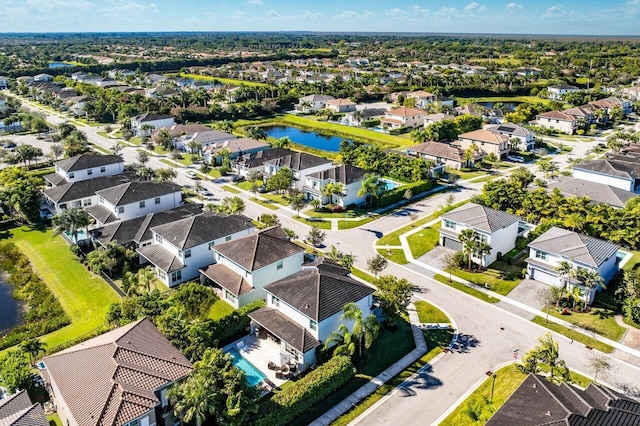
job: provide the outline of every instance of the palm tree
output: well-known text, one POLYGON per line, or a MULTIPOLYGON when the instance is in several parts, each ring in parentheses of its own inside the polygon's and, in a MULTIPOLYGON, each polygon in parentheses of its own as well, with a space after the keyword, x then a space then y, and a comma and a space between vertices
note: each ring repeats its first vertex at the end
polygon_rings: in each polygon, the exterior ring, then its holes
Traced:
POLYGON ((137 150, 137 154, 136 158, 139 163, 144 166, 149 160, 149 155, 147 151, 143 150, 139 150, 138 152, 137 150))
POLYGON ((478 241, 476 233, 471 229, 464 229, 459 235, 458 239, 463 245, 463 250, 467 256, 468 260, 468 270, 471 270, 473 254, 477 251, 478 241))
POLYGON ((362 352, 370 347, 378 335, 379 331, 379 324, 375 316, 376 315, 369 315, 364 321, 362 312, 360 309, 355 303, 352 302, 345 305, 341 317, 342 320, 349 320, 354 322, 351 332, 352 337, 357 343, 358 358, 362 357, 362 352))
POLYGON ((344 195, 345 188, 343 184, 339 182, 329 182, 321 188, 321 192, 323 196, 329 197, 329 203, 333 205, 333 199, 334 195, 341 196, 339 195, 344 195))
POLYGON ((46 347, 45 343, 36 338, 29 338, 21 343, 20 347, 24 352, 28 354, 32 365, 33 365, 39 354, 44 352, 46 347))
POLYGON ((73 238, 73 242, 77 244, 77 236, 80 230, 86 228, 91 222, 90 217, 86 210, 85 210, 80 207, 76 207, 64 211, 55 215, 52 219, 52 223, 54 227, 54 235, 58 235, 64 232, 68 232, 73 238))
POLYGON ((289 146, 291 142, 291 139, 287 136, 286 136, 279 138, 271 143, 272 147, 277 148, 285 148, 289 146))
POLYGON ((161 147, 166 150, 170 150, 173 146, 173 136, 169 130, 165 128, 162 128, 155 134, 153 139, 155 143, 161 147))
POLYGON ((221 158, 221 165, 223 169, 228 170, 230 169, 230 158, 232 154, 231 150, 227 148, 223 148, 217 152, 216 156, 221 158))
POLYGON ((291 195, 289 206, 295 210, 296 210, 296 216, 299 217, 300 215, 300 211, 306 204, 303 194, 296 194, 292 196, 291 195))
POLYGON ((386 182, 381 180, 380 176, 374 173, 369 173, 364 175, 364 179, 362 181, 361 187, 358 191, 357 196, 359 197, 366 196, 367 203, 370 203, 374 200, 380 197, 386 190, 386 182))
POLYGON ((410 138, 414 143, 419 144, 423 143, 427 141, 427 134, 423 129, 417 128, 413 130, 412 130, 410 134, 410 138))
POLYGON ((336 331, 331 332, 331 333, 325 344, 325 348, 329 348, 335 344, 336 348, 334 351, 334 356, 341 355, 351 356, 355 353, 357 344, 352 334, 347 327, 343 324, 341 324, 336 331))
POLYGON ((484 257, 485 254, 489 255, 492 249, 490 245, 484 241, 478 240, 476 244, 475 250, 481 260, 481 261, 482 266, 487 266, 484 257))
POLYGON ((119 156, 122 151, 124 147, 125 146, 121 143, 119 142, 115 142, 117 143, 113 145, 111 149, 111 151, 115 156, 119 156))
POLYGON ((566 288, 568 283, 570 282, 572 278, 575 278, 575 274, 576 270, 573 268, 573 264, 567 261, 560 261, 558 265, 553 269, 558 272, 561 279, 562 285, 566 288))
POLYGON ((195 422, 196 426, 202 426, 206 419, 209 413, 213 412, 216 408, 215 400, 217 396, 216 392, 211 392, 208 381, 202 380, 189 380, 181 386, 180 396, 176 391, 179 388, 172 388, 169 394, 174 409, 179 418, 188 423, 195 422))
POLYGON ((603 278, 599 275, 597 271, 593 270, 589 270, 581 273, 581 278, 586 288, 584 304, 585 311, 590 300, 591 292, 598 287, 605 288, 604 282, 603 278))
POLYGON ((248 137, 249 137, 256 140, 265 140, 267 139, 267 135, 264 129, 261 128, 256 126, 253 126, 248 128, 246 132, 248 137))
POLYGON ((151 291, 151 286, 155 278, 155 273, 153 267, 149 266, 141 269, 137 272, 136 277, 138 283, 138 287, 145 289, 149 294, 151 291))
POLYGON ((220 120, 222 121, 218 121, 214 124, 214 128, 215 128, 223 132, 230 133, 232 133, 234 128, 233 122, 230 120, 220 120))

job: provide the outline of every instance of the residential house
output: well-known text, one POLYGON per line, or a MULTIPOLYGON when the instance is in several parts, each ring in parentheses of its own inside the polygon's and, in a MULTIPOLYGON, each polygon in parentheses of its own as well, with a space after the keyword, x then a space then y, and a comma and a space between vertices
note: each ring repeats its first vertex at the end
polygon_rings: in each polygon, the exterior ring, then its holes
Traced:
POLYGON ((110 155, 103 155, 92 152, 88 152, 54 162, 55 173, 45 175, 44 178, 48 185, 52 186, 92 179, 99 177, 118 175, 124 173, 124 161, 120 156, 110 155))
POLYGON ((159 74, 153 73, 149 73, 144 76, 144 81, 148 84, 157 85, 161 83, 166 80, 168 78, 164 76, 159 74))
POLYGON ((26 390, 22 390, 12 395, 0 400, 0 425, 5 426, 49 426, 49 422, 45 414, 42 405, 38 402, 33 404, 26 390))
POLYGON ((215 262, 200 270, 202 283, 210 283, 220 289, 220 297, 236 308, 244 306, 256 300, 261 300, 265 298, 264 287, 268 284, 291 275, 301 270, 301 266, 304 260, 304 249, 290 241, 288 236, 281 227, 270 227, 249 235, 217 245, 211 247, 215 262))
POLYGON ((193 367, 186 357, 162 335, 148 318, 144 318, 44 358, 42 374, 63 425, 83 426, 120 425, 132 426, 173 425, 178 421, 169 405, 168 390, 173 384, 185 378, 193 367))
POLYGON ((330 111, 334 113, 345 113, 352 112, 356 110, 356 103, 348 99, 334 99, 332 100, 327 100, 325 103, 325 108, 330 111))
MULTIPOLYGON (((621 247, 610 242, 581 234, 554 226, 527 245, 530 250, 527 262, 527 277, 546 284, 562 287, 566 287, 570 290, 575 286, 579 287, 584 294, 586 288, 576 280, 563 277, 560 271, 556 270, 561 262, 568 262, 575 271, 588 271, 597 272, 606 285, 618 271, 619 260, 616 254, 621 247)), ((582 297, 588 297, 588 303, 592 302, 599 288, 593 288, 589 294, 582 297)))
POLYGON ((293 173, 294 180, 291 187, 303 191, 307 176, 319 172, 333 168, 332 161, 327 159, 306 153, 295 152, 292 154, 269 160, 264 162, 264 172, 265 182, 271 176, 275 175, 281 168, 289 168, 293 173))
POLYGON ((0 114, 4 114, 5 113, 7 109, 6 98, 2 97, 0 97, 0 114))
POLYGON ((521 151, 530 151, 534 149, 535 145, 535 138, 534 133, 522 126, 510 123, 505 123, 498 125, 493 125, 486 127, 486 130, 496 133, 506 135, 510 141, 515 138, 519 139, 519 142, 515 148, 521 151))
MULTIPOLYGON (((633 86, 631 87, 623 88, 621 91, 622 94, 630 99, 635 101, 639 101, 640 99, 640 86, 633 86)), ((2 81, 2 77, 0 77, 0 87, 1 89, 2 81)))
POLYGON ((611 156, 606 158, 593 160, 583 161, 573 166, 573 177, 580 179, 612 186, 628 191, 636 193, 640 193, 640 159, 632 156, 611 156))
POLYGON ((474 203, 467 203, 441 216, 441 223, 439 244, 457 251, 461 251, 465 248, 458 238, 463 230, 470 229, 475 232, 477 239, 488 244, 491 248, 490 253, 483 253, 480 258, 478 253, 473 254, 472 259, 482 266, 487 266, 493 263, 500 257, 514 248, 519 232, 519 224, 521 219, 517 216, 474 203))
POLYGON ((599 108, 589 104, 580 106, 563 110, 562 112, 575 118, 577 128, 584 128, 596 123, 597 119, 597 112, 596 112, 599 108))
POLYGON ((78 72, 73 72, 71 75, 71 79, 75 81, 82 82, 84 82, 89 75, 88 73, 80 71, 76 71, 78 72))
POLYGON ((6 76, 0 76, 0 90, 4 90, 9 88, 9 78, 6 76))
POLYGON ((413 91, 415 92, 410 92, 406 94, 406 99, 414 99, 414 106, 417 108, 424 109, 430 104, 438 102, 438 96, 435 94, 423 91, 413 91))
MULTIPOLYGON (((181 137, 190 137, 194 134, 200 132, 205 132, 211 130, 211 127, 202 124, 194 123, 190 123, 186 124, 175 124, 171 126, 167 127, 163 127, 158 129, 153 132, 151 136, 153 137, 161 130, 167 130, 171 135, 173 139, 181 137)), ((226 134, 230 137, 234 137, 232 135, 226 134)))
POLYGON ((465 155, 465 151, 459 147, 454 146, 444 143, 431 141, 420 144, 411 146, 406 149, 406 154, 421 158, 433 162, 432 174, 440 174, 444 173, 446 167, 452 168, 458 170, 464 166, 472 166, 475 161, 480 158, 477 154, 468 165, 466 164, 465 155))
POLYGON ((34 77, 30 76, 21 76, 16 78, 17 83, 20 84, 27 85, 33 82, 34 81, 34 77))
POLYGON ((343 122, 348 125, 355 126, 359 126, 363 123, 369 121, 382 119, 385 115, 387 109, 383 108, 366 108, 346 113, 343 119, 343 122))
POLYGON ((192 143, 198 145, 197 151, 202 151, 209 145, 222 143, 237 139, 237 137, 231 134, 213 129, 206 130, 180 136, 174 139, 174 144, 177 149, 185 151, 191 150, 190 146, 192 143))
POLYGON ((440 122, 444 120, 454 120, 455 116, 449 114, 441 113, 436 113, 432 114, 429 114, 424 117, 424 127, 425 127, 431 124, 440 122))
POLYGON ((327 100, 328 101, 336 99, 332 95, 315 94, 310 95, 299 98, 299 102, 295 106, 295 110, 304 113, 308 113, 317 111, 321 109, 325 108, 327 100))
POLYGON ((554 130, 568 134, 573 134, 577 127, 577 121, 574 116, 567 114, 562 111, 555 110, 536 115, 535 124, 541 127, 554 130))
POLYGON ((533 67, 529 68, 522 67, 524 68, 520 68, 516 71, 516 75, 524 77, 528 77, 537 75, 541 73, 542 71, 541 69, 533 67))
POLYGON ((505 158, 509 152, 509 137, 505 134, 504 134, 483 129, 479 129, 474 131, 469 132, 458 135, 458 140, 453 142, 452 145, 460 148, 465 151, 471 149, 475 146, 481 152, 483 156, 492 153, 498 158, 505 158))
POLYGON ((307 200, 314 199, 320 200, 323 205, 330 204, 339 205, 343 207, 362 204, 366 201, 366 194, 358 197, 358 191, 361 189, 363 180, 368 171, 354 166, 342 164, 322 171, 307 175, 304 189, 304 193, 307 200), (330 183, 342 185, 343 189, 342 193, 329 196, 323 195, 323 188, 330 183))
POLYGON ((556 384, 547 379, 530 373, 519 387, 510 395, 506 401, 485 424, 489 426, 500 426, 510 424, 522 426, 557 425, 576 426, 619 425, 640 425, 640 401, 603 385, 592 382, 583 390, 565 382, 556 384))
POLYGON ((84 115, 86 104, 92 99, 87 96, 81 95, 83 96, 77 96, 71 97, 65 101, 68 108, 68 111, 72 112, 76 116, 80 116, 84 115))
POLYGON ((238 175, 246 178, 253 172, 258 171, 262 173, 264 172, 265 162, 287 156, 295 154, 295 152, 284 148, 272 148, 272 149, 260 151, 250 154, 245 153, 232 161, 232 168, 238 175))
POLYGON ((100 176, 93 179, 89 179, 64 183, 44 189, 43 196, 45 203, 50 211, 54 213, 59 213, 65 210, 77 207, 87 207, 98 204, 98 196, 96 192, 109 188, 134 180, 138 180, 134 173, 123 173, 123 174, 107 176, 100 176))
POLYGON ((54 76, 45 73, 41 73, 34 76, 32 81, 37 82, 52 81, 54 78, 54 76))
POLYGON ((610 97, 594 101, 590 101, 589 104, 598 107, 606 109, 607 115, 611 115, 612 108, 621 107, 625 114, 629 114, 633 111, 632 108, 632 102, 627 99, 621 99, 614 97, 610 97))
POLYGON ((56 97, 60 99, 61 101, 66 103, 69 99, 75 97, 79 95, 77 91, 74 87, 63 87, 56 95, 56 97))
POLYGON ((156 99, 166 99, 172 96, 178 95, 181 92, 177 88, 168 86, 156 86, 156 87, 145 89, 145 96, 156 99))
POLYGON ((213 247, 251 233, 256 228, 248 217, 241 215, 228 215, 212 212, 208 212, 167 223, 151 228, 153 244, 137 248, 142 263, 150 262, 154 267, 155 273, 159 280, 171 287, 198 277, 200 269, 206 267, 214 262, 213 247))
POLYGON ((308 367, 316 364, 316 348, 329 340, 330 335, 343 324, 351 329, 353 321, 342 319, 345 304, 355 303, 362 312, 364 319, 372 313, 374 288, 348 277, 349 271, 334 263, 321 259, 311 264, 305 265, 301 271, 265 286, 266 306, 249 314, 252 330, 262 330, 278 339, 281 345, 281 353, 287 355, 298 364, 298 370, 303 371, 308 367))
POLYGON ((381 121, 382 126, 392 129, 403 128, 415 128, 422 127, 424 123, 424 119, 428 114, 424 111, 416 108, 400 107, 402 108, 393 109, 385 113, 385 117, 381 121))
POLYGON ((145 113, 131 118, 131 129, 134 135, 139 136, 149 136, 155 130, 162 127, 169 127, 175 124, 174 117, 170 115, 149 113, 145 113), (142 128, 146 126, 150 126, 154 129, 148 130, 142 128))
POLYGON ((547 182, 547 188, 549 192, 558 189, 564 195, 568 197, 589 197, 593 202, 607 204, 613 207, 619 208, 623 208, 629 200, 638 196, 638 194, 622 189, 618 187, 597 182, 574 178, 561 178, 560 180, 547 182))
POLYGON ((204 159, 216 165, 221 164, 223 158, 218 154, 225 150, 229 152, 229 159, 233 160, 245 154, 251 155, 260 151, 271 149, 271 145, 251 138, 233 138, 235 139, 226 140, 207 144, 202 153, 204 159))
POLYGON ((169 182, 141 181, 134 181, 125 183, 101 190, 96 192, 98 199, 97 204, 87 207, 87 211, 96 221, 97 227, 119 220, 126 220, 156 212, 177 207, 182 205, 182 191, 179 185, 169 182))
POLYGON ((548 98, 554 100, 563 100, 565 95, 569 93, 575 93, 581 91, 578 87, 570 85, 564 84, 558 84, 560 85, 555 85, 547 87, 548 94, 548 98))
POLYGON ((187 86, 189 89, 196 90, 202 90, 200 89, 207 91, 211 89, 216 85, 215 81, 211 80, 202 80, 198 79, 196 80, 195 80, 187 86))

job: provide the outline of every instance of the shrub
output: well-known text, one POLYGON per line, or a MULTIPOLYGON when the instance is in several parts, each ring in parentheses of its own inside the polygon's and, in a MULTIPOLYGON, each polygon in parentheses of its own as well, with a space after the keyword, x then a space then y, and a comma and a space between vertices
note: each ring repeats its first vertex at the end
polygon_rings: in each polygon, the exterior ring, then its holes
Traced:
POLYGON ((344 210, 342 206, 338 205, 334 205, 331 209, 331 211, 335 213, 339 213, 343 211, 344 210))
POLYGON ((391 135, 396 135, 403 134, 408 132, 408 129, 405 127, 399 127, 401 128, 391 129, 390 129, 388 133, 391 135))
POLYGON ((236 336, 244 332, 247 327, 249 327, 251 321, 248 314, 264 306, 265 302, 262 300, 257 300, 243 307, 233 311, 232 313, 212 323, 211 334, 220 342, 220 346, 224 346, 225 344, 234 340, 236 336))
POLYGON ((267 412, 255 423, 260 426, 274 426, 287 424, 326 397, 342 386, 354 376, 355 370, 350 358, 346 356, 336 356, 287 388, 274 395, 265 407, 267 412))
POLYGON ((404 199, 404 195, 407 190, 411 190, 413 194, 418 194, 427 191, 432 188, 432 183, 429 179, 424 181, 419 181, 400 186, 391 190, 387 191, 380 197, 374 200, 374 205, 377 207, 384 207, 392 204, 404 199))

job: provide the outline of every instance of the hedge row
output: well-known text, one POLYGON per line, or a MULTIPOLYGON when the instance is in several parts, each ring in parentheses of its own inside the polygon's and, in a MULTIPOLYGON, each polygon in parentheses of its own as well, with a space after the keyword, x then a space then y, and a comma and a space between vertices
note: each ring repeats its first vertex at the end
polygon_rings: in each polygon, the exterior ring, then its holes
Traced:
POLYGON ((271 406, 268 413, 260 418, 255 424, 259 426, 269 426, 286 425, 342 386, 354 376, 355 370, 350 358, 346 356, 336 356, 288 387, 273 396, 269 402, 271 406))
POLYGON ((265 304, 264 300, 257 300, 245 306, 235 310, 228 315, 216 321, 212 322, 211 334, 219 341, 219 347, 221 347, 228 343, 234 341, 236 336, 240 334, 244 334, 246 328, 250 326, 251 321, 248 314, 266 305, 265 304))
POLYGON ((384 207, 397 202, 403 199, 406 191, 410 189, 414 195, 430 190, 433 186, 431 180, 424 180, 403 185, 385 192, 382 196, 374 200, 374 205, 377 207, 384 207))
POLYGON ((24 318, 23 323, 11 329, 5 334, 0 333, 0 349, 4 349, 15 345, 26 339, 44 335, 70 324, 70 320, 57 299, 42 280, 33 270, 28 260, 20 251, 16 245, 10 242, 1 242, 0 247, 0 269, 9 274, 8 283, 14 287, 14 297, 26 304, 28 308, 24 318))

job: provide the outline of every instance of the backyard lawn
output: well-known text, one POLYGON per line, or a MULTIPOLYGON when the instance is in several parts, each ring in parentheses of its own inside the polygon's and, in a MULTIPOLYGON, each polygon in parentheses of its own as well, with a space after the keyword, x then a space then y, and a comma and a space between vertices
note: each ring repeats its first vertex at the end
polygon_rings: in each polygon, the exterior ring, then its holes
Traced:
POLYGON ((414 258, 418 258, 433 249, 439 243, 439 230, 441 226, 440 222, 429 227, 427 227, 418 232, 406 238, 407 240, 414 258))
POLYGON ((456 269, 452 271, 453 274, 472 283, 483 286, 501 295, 506 295, 518 285, 522 280, 520 277, 524 265, 520 262, 513 265, 509 265, 505 262, 501 261, 496 261, 486 270, 479 272, 471 272, 461 269, 456 269))
POLYGON ((42 339, 49 349, 89 334, 97 330, 104 325, 105 316, 111 303, 117 302, 121 299, 115 292, 102 278, 91 273, 79 262, 71 252, 68 246, 60 236, 53 237, 51 229, 36 229, 25 226, 9 230, 13 241, 29 259, 36 271, 58 299, 71 320, 71 324, 47 335, 42 339))
POLYGON ((218 320, 232 313, 234 309, 230 304, 223 300, 219 299, 212 305, 208 314, 208 318, 215 320, 218 320))

